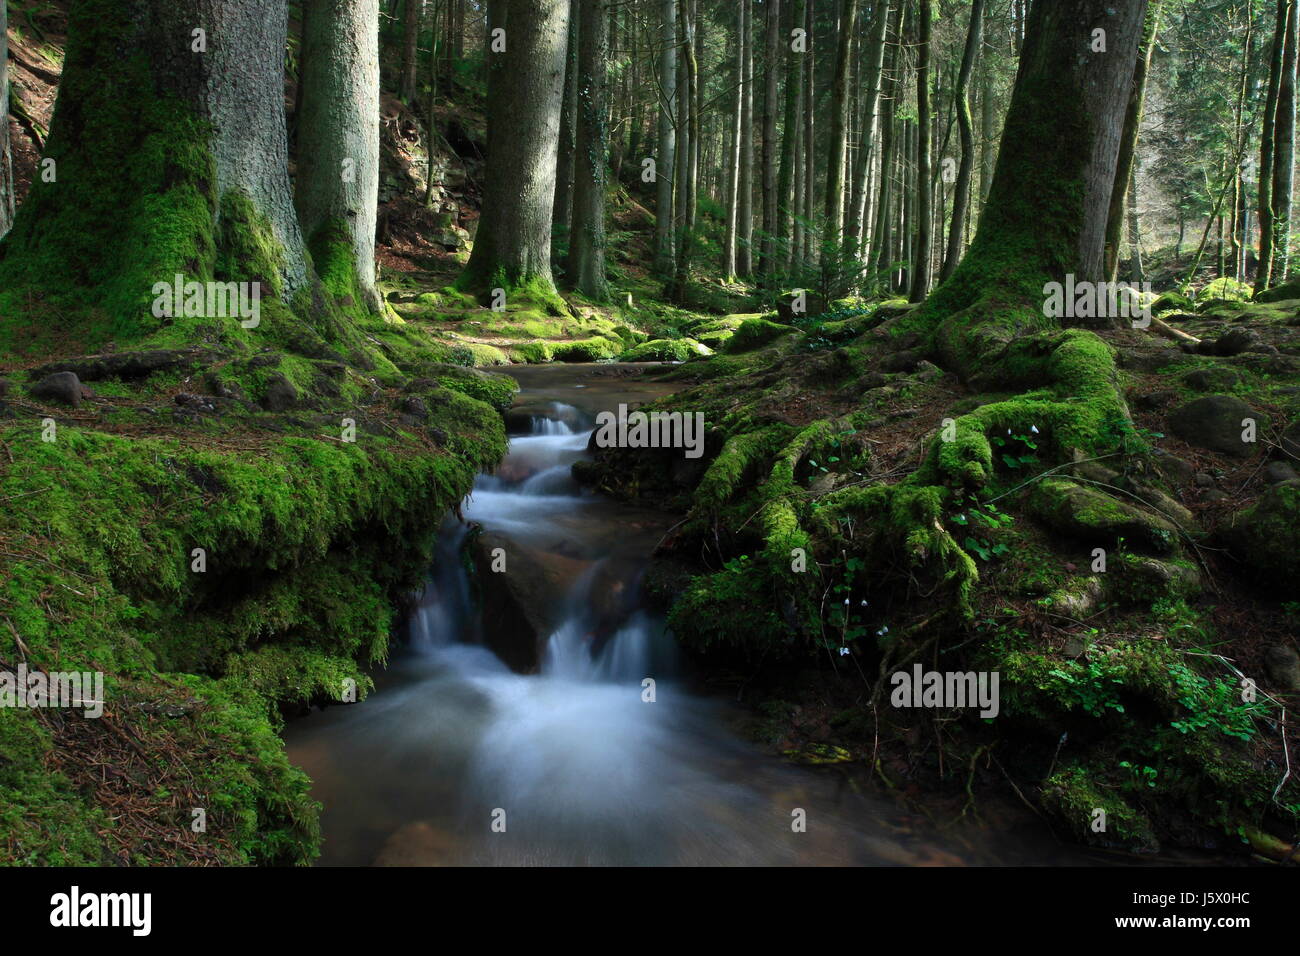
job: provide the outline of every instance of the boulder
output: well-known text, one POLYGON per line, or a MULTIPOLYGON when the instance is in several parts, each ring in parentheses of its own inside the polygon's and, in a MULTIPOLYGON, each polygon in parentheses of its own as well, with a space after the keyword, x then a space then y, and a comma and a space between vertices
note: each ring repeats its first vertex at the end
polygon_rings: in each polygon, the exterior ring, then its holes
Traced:
POLYGON ((1195 369, 1183 375, 1183 382, 1187 387, 1200 392, 1224 392, 1230 390, 1242 382, 1242 375, 1233 369, 1218 366, 1195 369))
POLYGON ((1221 533, 1230 551, 1246 568, 1252 578, 1261 583, 1286 589, 1286 593, 1294 593, 1296 580, 1300 580, 1300 483, 1287 482, 1273 486, 1264 492, 1254 506, 1237 515, 1231 525, 1221 533))
POLYGON ((51 402, 78 407, 84 398, 90 398, 92 393, 82 385, 76 373, 69 371, 61 371, 45 375, 42 379, 28 389, 29 393, 32 397, 44 402, 51 402))
POLYGON ((1244 421, 1251 419, 1255 421, 1257 435, 1262 434, 1267 419, 1238 398, 1224 395, 1211 395, 1194 400, 1175 409, 1169 416, 1169 427, 1173 434, 1197 447, 1241 458, 1252 457, 1257 451, 1260 444, 1243 440, 1244 421))

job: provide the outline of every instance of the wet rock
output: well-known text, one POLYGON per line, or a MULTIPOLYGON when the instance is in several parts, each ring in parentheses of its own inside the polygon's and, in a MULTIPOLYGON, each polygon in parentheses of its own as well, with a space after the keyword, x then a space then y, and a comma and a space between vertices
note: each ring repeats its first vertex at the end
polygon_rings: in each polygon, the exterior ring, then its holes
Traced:
POLYGON ((69 370, 49 374, 28 389, 32 397, 45 402, 53 402, 78 407, 84 399, 91 396, 90 391, 82 385, 77 375, 69 370))
POLYGON ((1247 426, 1242 422, 1254 420, 1256 434, 1262 432, 1267 419, 1238 398, 1224 395, 1212 395, 1197 399, 1180 407, 1169 415, 1170 430, 1176 435, 1194 446, 1241 458, 1249 458, 1258 451, 1258 442, 1244 441, 1243 434, 1247 426))
POLYGON ((585 565, 581 562, 539 550, 500 532, 484 530, 475 536, 470 547, 482 599, 484 643, 514 671, 525 673, 537 669, 544 642, 560 623, 563 609, 554 595, 566 593, 585 565))
POLYGON ((1272 645, 1265 648, 1263 656, 1266 672, 1273 685, 1290 692, 1300 692, 1300 655, 1292 648, 1280 645, 1272 645))

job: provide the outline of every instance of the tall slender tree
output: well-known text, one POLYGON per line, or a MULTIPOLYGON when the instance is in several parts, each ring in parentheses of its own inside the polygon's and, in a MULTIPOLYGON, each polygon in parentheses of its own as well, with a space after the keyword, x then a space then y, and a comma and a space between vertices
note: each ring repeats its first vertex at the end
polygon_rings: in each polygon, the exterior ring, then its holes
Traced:
POLYGON ((7 3, 0 1, 0 238, 4 237, 11 227, 15 210, 15 195, 8 118, 9 99, 7 57, 7 3))
POLYGON ((932 206, 931 159, 931 100, 930 79, 932 0, 919 0, 918 18, 917 75, 916 207, 917 239, 913 261, 909 299, 914 302, 921 301, 928 294, 931 278, 932 206))
POLYGON ((828 243, 837 243, 842 235, 845 197, 845 160, 847 147, 849 116, 848 81, 853 49, 853 38, 857 24, 858 0, 842 0, 837 32, 837 48, 831 94, 829 145, 827 168, 825 214, 826 218, 825 239, 828 243))
POLYGON ((945 281, 952 273, 961 254, 962 237, 969 200, 972 175, 975 159, 972 118, 968 93, 968 89, 975 60, 982 42, 983 0, 973 0, 970 23, 954 94, 962 155, 956 179, 949 237, 940 278, 945 281))
POLYGON ((670 275, 674 267, 673 205, 677 142, 677 51, 676 0, 661 0, 659 72, 658 81, 659 108, 658 129, 658 144, 656 154, 656 210, 655 263, 658 273, 670 275))
POLYGON ((780 53, 780 0, 765 0, 765 33, 764 76, 765 80, 762 119, 761 180, 763 237, 760 246, 759 275, 765 284, 769 282, 775 270, 775 239, 777 228, 777 196, 776 191, 779 144, 777 138, 778 89, 780 53))
POLYGON ((605 271, 606 160, 609 150, 607 72, 610 0, 580 0, 577 96, 575 105, 577 138, 574 179, 572 227, 567 271, 574 288, 593 299, 605 301, 610 296, 605 271))
POLYGON ((379 166, 379 81, 378 0, 318 0, 304 7, 303 32, 302 116, 298 124, 298 168, 295 184, 295 206, 310 249, 330 291, 373 313, 381 307, 375 284, 375 236, 379 166))

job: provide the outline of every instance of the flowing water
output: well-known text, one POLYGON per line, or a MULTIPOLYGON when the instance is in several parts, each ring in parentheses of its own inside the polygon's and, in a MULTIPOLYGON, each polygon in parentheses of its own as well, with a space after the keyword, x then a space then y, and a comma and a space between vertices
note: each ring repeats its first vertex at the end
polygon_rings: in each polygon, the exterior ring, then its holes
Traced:
POLYGON ((596 411, 663 395, 668 388, 614 375, 598 367, 544 366, 518 369, 524 414, 511 420, 532 433, 515 437, 497 475, 481 476, 464 510, 465 519, 511 543, 506 555, 524 555, 545 573, 550 624, 535 674, 514 673, 484 645, 484 623, 460 554, 469 526, 449 518, 441 536, 431 575, 408 624, 409 640, 376 678, 376 692, 360 704, 330 707, 290 724, 285 734, 291 759, 309 773, 323 806, 324 864, 932 864, 1053 861, 1058 850, 1034 835, 998 852, 967 837, 938 837, 891 803, 856 793, 843 776, 790 766, 743 742, 728 729, 735 705, 697 694, 662 619, 644 608, 637 597, 639 573, 674 517, 634 509, 585 492, 569 477, 571 463, 584 456, 596 411))

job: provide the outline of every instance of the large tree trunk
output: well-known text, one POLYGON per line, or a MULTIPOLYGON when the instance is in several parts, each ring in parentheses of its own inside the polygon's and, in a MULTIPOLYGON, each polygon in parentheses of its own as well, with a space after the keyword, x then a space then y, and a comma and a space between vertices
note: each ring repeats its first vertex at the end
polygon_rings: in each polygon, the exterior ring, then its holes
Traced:
POLYGON ((1290 2, 1287 15, 1284 51, 1278 94, 1274 135, 1273 181, 1272 190, 1273 216, 1273 247, 1274 266, 1269 280, 1275 284, 1285 282, 1288 276, 1293 192, 1296 112, 1297 26, 1300 3, 1290 2))
POLYGON ((1269 81, 1264 108, 1261 138, 1258 197, 1258 219, 1260 234, 1258 264, 1254 292, 1260 292, 1269 287, 1273 266, 1273 255, 1275 211, 1273 201, 1273 166, 1275 159, 1275 149, 1277 106, 1284 60, 1289 10, 1294 6, 1294 0, 1277 0, 1276 23, 1270 55, 1269 81))
POLYGON ((920 0, 918 18, 917 96, 918 111, 916 155, 916 205, 917 239, 913 261, 909 298, 913 303, 923 300, 929 291, 931 276, 932 212, 931 151, 930 57, 931 53, 931 0, 920 0))
POLYGON ((55 162, 56 182, 38 177, 0 254, 0 298, 19 284, 57 283, 56 294, 80 310, 93 304, 110 316, 118 335, 143 334, 167 320, 151 319, 152 286, 182 273, 191 279, 234 278, 262 283, 262 295, 289 298, 309 285, 311 276, 290 188, 283 89, 288 10, 277 0, 83 0, 71 7, 63 75, 45 157, 55 162))
POLYGON ((9 99, 7 63, 7 24, 6 20, 7 4, 4 0, 0 0, 0 238, 4 237, 11 227, 15 210, 15 196, 9 133, 8 109, 9 99))
POLYGON ((875 222, 872 232, 871 247, 871 260, 878 277, 882 279, 891 262, 890 233, 897 146, 896 114, 898 97, 902 85, 899 81, 899 71, 903 41, 902 28, 906 3, 898 3, 892 28, 893 41, 890 45, 883 94, 884 114, 882 118, 880 175, 875 222))
POLYGON ((844 173, 849 113, 848 106, 848 79, 858 7, 858 0, 842 0, 837 39, 837 50, 831 95, 829 155, 827 169, 826 216, 825 242, 838 245, 842 232, 844 213, 844 173))
POLYGON ((593 299, 601 301, 608 299, 609 291, 605 273, 605 227, 606 159, 608 154, 607 91, 606 63, 609 50, 609 0, 581 0, 578 64, 578 94, 576 108, 577 143, 575 165, 572 226, 567 271, 574 288, 593 299))
POLYGON ((983 0, 973 0, 970 24, 962 60, 954 93, 962 155, 955 186, 950 231, 946 252, 941 272, 941 281, 951 276, 961 255, 962 235, 969 203, 971 181, 975 157, 971 114, 968 91, 973 65, 981 43, 983 10, 983 0))
POLYGON ((488 152, 482 216, 469 262, 459 281, 464 289, 483 290, 500 281, 512 286, 530 281, 552 288, 550 247, 556 163, 568 30, 569 6, 565 0, 496 0, 489 6, 489 45, 494 29, 504 29, 505 50, 496 53, 488 46, 488 152))
POLYGON ((671 275, 674 266, 673 213, 674 182, 676 161, 676 133, 678 121, 676 0, 661 0, 659 78, 659 98, 658 145, 656 161, 656 248, 655 263, 657 271, 664 275, 671 275))
POLYGON ((356 304, 376 313, 381 303, 375 284, 375 235, 379 170, 379 103, 378 0, 317 0, 304 8, 303 35, 304 60, 302 116, 298 124, 298 165, 295 186, 295 203, 304 235, 328 291, 343 299, 360 298, 356 304))
POLYGON ((814 40, 815 25, 814 4, 808 3, 806 25, 807 51, 804 55, 804 91, 805 95, 803 140, 805 172, 804 179, 804 193, 802 197, 802 212, 805 222, 804 245, 799 256, 808 264, 817 260, 817 250, 814 243, 811 225, 815 208, 816 170, 815 125, 814 121, 816 101, 815 64, 814 59, 816 46, 814 40))
POLYGON ((1043 314, 1044 283, 1074 275, 1079 282, 1104 280, 1104 241, 1125 110, 1143 28, 1146 0, 1038 0, 1031 9, 1015 87, 1005 124, 994 181, 974 242, 951 279, 932 294, 925 313, 948 315, 955 326, 946 337, 951 361, 968 369, 983 357, 980 349, 958 346, 962 327, 977 316, 967 309, 981 302, 999 302, 999 323, 1014 330, 1058 325, 1043 314), (1106 30, 1106 52, 1092 52, 1092 30, 1106 30), (1044 209, 1044 196, 1051 198, 1051 209, 1044 209), (1007 303, 1020 303, 1019 310, 1006 308, 1007 303))

